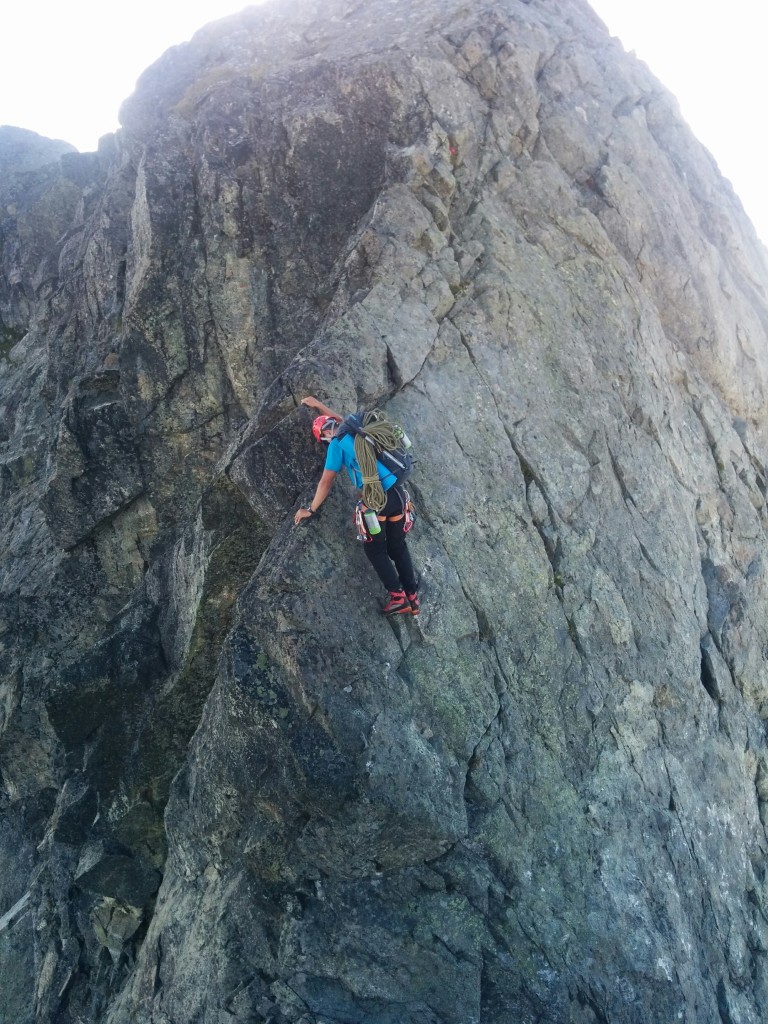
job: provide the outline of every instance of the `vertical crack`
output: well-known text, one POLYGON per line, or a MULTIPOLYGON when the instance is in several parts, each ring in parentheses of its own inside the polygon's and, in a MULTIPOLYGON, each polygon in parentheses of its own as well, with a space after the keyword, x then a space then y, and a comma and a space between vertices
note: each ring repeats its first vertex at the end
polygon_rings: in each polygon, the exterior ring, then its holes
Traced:
POLYGON ((714 703, 718 706, 722 699, 711 654, 703 642, 701 648, 701 663, 700 676, 702 685, 714 703))
POLYGON ((637 509, 637 503, 627 485, 624 474, 610 445, 607 445, 613 471, 619 485, 623 500, 627 507, 631 506, 637 509))
POLYGON ((463 333, 459 330, 459 336, 472 364, 492 399, 500 425, 506 436, 520 467, 526 490, 526 499, 531 515, 531 520, 540 537, 552 571, 552 580, 559 598, 562 593, 562 588, 558 582, 558 569, 562 556, 562 547, 556 528, 557 515, 544 480, 523 453, 513 433, 504 420, 494 392, 482 369, 478 364, 471 347, 463 333), (546 505, 552 528, 551 534, 544 528, 531 506, 530 499, 530 490, 532 483, 536 486, 546 505))

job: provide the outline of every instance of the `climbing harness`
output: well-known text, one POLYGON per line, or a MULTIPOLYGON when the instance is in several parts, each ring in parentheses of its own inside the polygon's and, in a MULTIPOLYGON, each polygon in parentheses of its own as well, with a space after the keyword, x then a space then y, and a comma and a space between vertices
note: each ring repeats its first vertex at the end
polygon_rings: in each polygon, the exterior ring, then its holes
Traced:
POLYGON ((384 516, 378 515, 361 500, 356 503, 353 514, 357 540, 364 543, 371 542, 382 530, 382 523, 390 522, 394 523, 403 520, 403 533, 407 534, 413 527, 416 517, 416 511, 410 493, 404 488, 397 488, 402 500, 402 511, 396 515, 384 516))

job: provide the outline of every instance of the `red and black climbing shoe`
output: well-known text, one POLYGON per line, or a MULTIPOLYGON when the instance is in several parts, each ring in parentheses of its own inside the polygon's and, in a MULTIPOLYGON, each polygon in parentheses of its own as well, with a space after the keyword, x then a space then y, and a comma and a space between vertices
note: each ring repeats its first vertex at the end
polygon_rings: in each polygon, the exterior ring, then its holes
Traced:
POLYGON ((389 592, 389 599, 381 611, 381 615, 394 615, 412 613, 412 607, 403 590, 396 592, 389 592))
POLYGON ((418 616, 420 612, 420 605, 418 593, 414 592, 406 595, 409 603, 411 612, 414 616, 418 616))

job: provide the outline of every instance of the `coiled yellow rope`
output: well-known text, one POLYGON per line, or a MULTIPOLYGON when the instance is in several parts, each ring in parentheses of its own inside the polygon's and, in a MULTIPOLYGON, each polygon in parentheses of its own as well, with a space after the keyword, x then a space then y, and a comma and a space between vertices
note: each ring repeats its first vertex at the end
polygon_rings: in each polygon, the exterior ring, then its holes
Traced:
POLYGON ((356 434, 354 440, 355 455, 360 469, 363 481, 363 500, 366 506, 379 513, 384 508, 387 499, 378 474, 374 444, 381 449, 394 450, 401 444, 401 439, 392 423, 385 418, 380 410, 371 410, 364 415, 363 426, 365 435, 371 438, 373 444, 360 434, 356 434))

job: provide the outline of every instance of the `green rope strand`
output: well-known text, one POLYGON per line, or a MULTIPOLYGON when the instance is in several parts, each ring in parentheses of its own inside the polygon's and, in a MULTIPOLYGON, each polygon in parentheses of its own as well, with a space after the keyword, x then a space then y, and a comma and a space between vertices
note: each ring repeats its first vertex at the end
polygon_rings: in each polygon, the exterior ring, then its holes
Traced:
POLYGON ((354 440, 355 455, 360 468, 363 481, 363 500, 366 506, 377 512, 381 511, 386 503, 386 494, 381 484, 376 464, 375 443, 380 449, 395 450, 401 441, 393 426, 379 410, 372 410, 366 413, 363 423, 365 435, 356 434, 354 440), (371 441, 366 440, 366 436, 371 438, 371 441))

